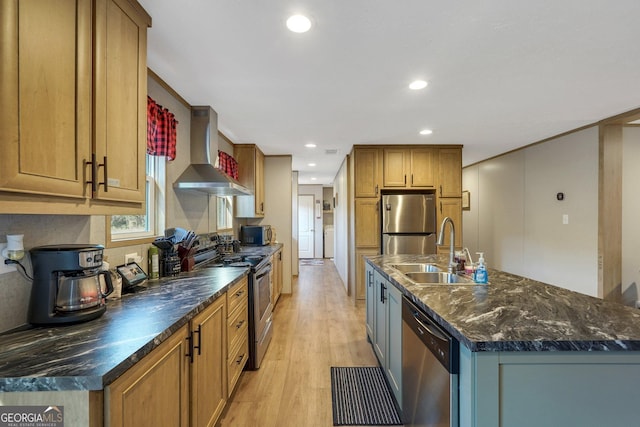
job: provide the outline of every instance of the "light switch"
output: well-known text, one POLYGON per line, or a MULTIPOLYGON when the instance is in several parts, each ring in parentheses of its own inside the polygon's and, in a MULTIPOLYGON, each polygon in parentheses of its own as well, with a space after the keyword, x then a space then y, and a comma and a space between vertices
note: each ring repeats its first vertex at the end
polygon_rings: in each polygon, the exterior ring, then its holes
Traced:
POLYGON ((562 223, 565 225, 569 224, 569 218, 568 214, 563 214, 562 219, 562 223))

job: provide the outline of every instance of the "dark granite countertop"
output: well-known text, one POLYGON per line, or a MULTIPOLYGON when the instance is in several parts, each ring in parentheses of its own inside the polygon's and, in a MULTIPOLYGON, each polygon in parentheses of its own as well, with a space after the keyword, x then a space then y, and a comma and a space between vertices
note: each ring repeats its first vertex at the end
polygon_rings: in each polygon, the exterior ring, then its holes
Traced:
POLYGON ((368 262, 401 290, 445 329, 472 351, 640 351, 640 310, 493 269, 488 269, 490 283, 486 285, 416 285, 385 264, 404 262, 435 262, 446 268, 449 258, 441 256, 382 255, 368 257, 368 262))
POLYGON ((248 273, 248 268, 224 268, 206 269, 148 283, 147 289, 137 293, 124 295, 122 299, 108 302, 106 313, 98 319, 74 325, 51 327, 33 327, 26 330, 0 336, 0 392, 23 391, 101 390, 113 381, 189 321, 248 273))

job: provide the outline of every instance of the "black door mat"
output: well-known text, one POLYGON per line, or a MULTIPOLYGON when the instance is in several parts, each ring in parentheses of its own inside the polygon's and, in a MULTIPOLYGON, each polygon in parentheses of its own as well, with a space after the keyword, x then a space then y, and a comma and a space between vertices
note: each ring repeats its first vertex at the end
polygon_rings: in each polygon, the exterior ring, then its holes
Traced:
POLYGON ((401 419, 396 408, 391 392, 384 378, 381 367, 331 367, 331 379, 333 422, 334 426, 369 426, 402 425, 401 419))

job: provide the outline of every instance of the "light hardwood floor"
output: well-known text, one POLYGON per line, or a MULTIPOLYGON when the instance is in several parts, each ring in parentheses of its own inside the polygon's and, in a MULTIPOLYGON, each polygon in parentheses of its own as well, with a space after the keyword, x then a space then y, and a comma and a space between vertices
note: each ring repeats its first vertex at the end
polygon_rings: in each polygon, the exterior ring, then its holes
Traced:
POLYGON ((347 295, 333 263, 326 259, 323 266, 300 265, 298 279, 294 278, 292 294, 283 294, 277 304, 274 315, 274 335, 259 371, 244 371, 218 425, 233 427, 280 427, 333 426, 332 418, 330 366, 374 366, 378 363, 366 337, 364 300, 355 306, 347 295))

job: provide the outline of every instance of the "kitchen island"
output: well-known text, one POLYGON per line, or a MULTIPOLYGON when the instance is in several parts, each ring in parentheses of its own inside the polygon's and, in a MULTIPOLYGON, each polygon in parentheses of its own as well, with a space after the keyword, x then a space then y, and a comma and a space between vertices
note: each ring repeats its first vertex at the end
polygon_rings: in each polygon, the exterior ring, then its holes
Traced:
POLYGON ((446 268, 447 260, 442 256, 382 255, 367 258, 367 264, 438 323, 444 329, 460 342, 459 401, 459 425, 464 426, 624 426, 636 424, 637 387, 640 376, 640 310, 613 303, 489 268, 489 285, 458 284, 417 285, 389 264, 425 262, 435 263, 446 268))
POLYGON ((66 426, 102 425, 102 414, 90 413, 95 408, 101 409, 102 391, 185 326, 195 317, 224 296, 229 288, 246 278, 248 268, 232 268, 205 269, 196 272, 184 273, 177 277, 150 281, 146 289, 137 293, 124 295, 122 299, 108 302, 106 314, 90 322, 58 327, 33 327, 0 336, 0 405, 64 405, 66 426), (97 407, 91 404, 99 400, 97 407))

